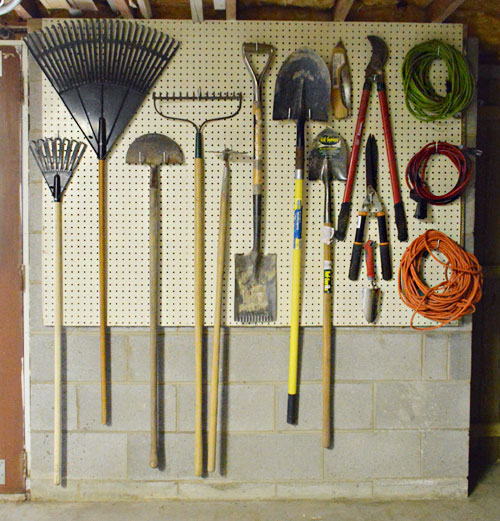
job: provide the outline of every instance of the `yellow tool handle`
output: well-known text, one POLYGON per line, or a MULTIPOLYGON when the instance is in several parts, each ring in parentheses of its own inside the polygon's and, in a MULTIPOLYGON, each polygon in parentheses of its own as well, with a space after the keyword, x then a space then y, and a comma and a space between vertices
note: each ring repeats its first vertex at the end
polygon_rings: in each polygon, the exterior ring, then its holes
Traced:
POLYGON ((323 345, 322 368, 322 393, 323 397, 322 434, 322 444, 324 448, 329 448, 331 439, 331 420, 330 416, 331 404, 331 320, 332 298, 332 272, 331 268, 332 258, 331 244, 325 242, 323 245, 324 272, 323 291, 323 345))
POLYGON ((302 211, 303 183, 303 179, 295 179, 294 198, 294 227, 293 250, 292 285, 291 310, 290 344, 289 361, 288 401, 289 405, 287 415, 287 421, 290 423, 295 423, 296 411, 297 376, 298 366, 298 345, 300 314, 300 294, 301 272, 301 254, 302 232, 302 211))
POLYGON ((194 282, 195 286, 194 290, 195 308, 195 459, 194 463, 195 471, 195 476, 201 476, 203 464, 202 425, 202 370, 203 312, 203 194, 203 159, 198 157, 195 160, 194 186, 195 204, 194 210, 195 214, 195 257, 194 262, 195 278, 194 282))
POLYGON ((226 242, 228 217, 229 180, 227 171, 222 184, 220 202, 219 225, 217 257, 216 284, 216 288, 212 353, 211 380, 209 406, 208 454, 208 471, 212 473, 215 469, 217 426, 218 398, 219 370, 220 340, 221 332, 222 297, 226 242))
POLYGON ((159 243, 159 189, 151 186, 150 191, 150 279, 149 283, 150 301, 150 319, 149 334, 150 356, 150 426, 151 433, 150 448, 150 466, 155 469, 158 465, 158 396, 157 337, 158 303, 158 285, 159 275, 158 271, 159 243))
POLYGON ((61 366, 62 360, 62 325, 63 303, 63 284, 62 261, 62 202, 55 202, 55 246, 54 287, 54 301, 55 305, 54 320, 54 485, 61 485, 62 453, 62 409, 61 405, 62 381, 62 370, 61 366))
POLYGON ((100 360, 101 382, 101 421, 103 425, 107 424, 108 419, 107 412, 107 397, 108 393, 107 384, 107 355, 106 336, 107 314, 106 263, 106 203, 105 182, 106 166, 104 158, 99 160, 99 264, 99 285, 100 319, 100 360))
POLYGON ((333 87, 331 93, 331 97, 334 115, 335 119, 344 119, 348 117, 348 110, 345 106, 342 99, 341 93, 339 88, 333 87))

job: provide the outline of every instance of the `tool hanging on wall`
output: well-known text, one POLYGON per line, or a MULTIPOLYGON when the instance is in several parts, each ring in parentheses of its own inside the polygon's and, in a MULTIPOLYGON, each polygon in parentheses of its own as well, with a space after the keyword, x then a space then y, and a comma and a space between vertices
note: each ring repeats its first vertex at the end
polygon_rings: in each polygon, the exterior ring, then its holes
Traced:
POLYGON ((331 66, 331 77, 332 81, 331 94, 331 101, 333 109, 333 114, 336 119, 344 119, 348 117, 351 110, 352 90, 352 86, 349 63, 347 57, 346 51, 342 41, 339 41, 332 51, 331 66))
POLYGON ((96 154, 99 161, 99 276, 101 375, 101 420, 103 424, 108 424, 107 345, 106 339, 107 313, 106 250, 106 233, 105 160, 112 147, 142 103, 147 94, 174 55, 180 43, 161 32, 141 24, 114 20, 80 20, 69 21, 30 33, 25 40, 29 50, 73 117, 96 154))
POLYGON ((377 86, 380 110, 385 140, 385 144, 394 203, 395 217, 399 241, 406 241, 408 237, 407 227, 403 204, 401 197, 389 115, 384 74, 384 67, 388 57, 388 48, 384 41, 379 37, 371 35, 367 37, 372 47, 372 53, 370 61, 365 71, 365 77, 353 144, 350 157, 346 184, 341 209, 339 214, 335 236, 339 240, 345 240, 350 211, 352 192, 355 178, 357 162, 361 143, 369 99, 373 84, 377 86))
POLYGON ((220 342, 221 338, 221 327, 223 291, 223 284, 228 222, 228 209, 230 185, 230 158, 236 156, 248 158, 246 154, 227 149, 217 154, 222 157, 224 164, 224 168, 221 186, 219 217, 219 225, 217 255, 216 288, 214 311, 214 324, 212 348, 212 357, 209 410, 208 449, 208 460, 207 467, 209 472, 213 472, 215 468, 218 402, 219 374, 220 342))
POLYGON ((153 93, 154 108, 159 115, 167 119, 184 122, 192 125, 195 129, 194 199, 195 249, 194 268, 195 278, 194 282, 195 318, 195 476, 201 476, 203 469, 202 409, 203 389, 202 361, 203 357, 203 326, 204 314, 203 303, 204 299, 203 284, 203 277, 204 265, 203 260, 204 194, 203 130, 208 124, 218 121, 226 120, 234 117, 239 113, 242 103, 242 93, 208 93, 202 94, 199 89, 197 93, 182 95, 164 95, 153 93), (171 101, 186 101, 201 102, 208 101, 213 102, 234 101, 238 102, 237 108, 229 114, 205 120, 200 125, 187 118, 176 117, 166 114, 159 108, 160 103, 171 101))
POLYGON ((464 111, 472 101, 475 90, 475 80, 465 57, 452 45, 436 39, 418 44, 408 52, 403 62, 402 75, 406 106, 409 112, 416 118, 423 121, 436 121, 457 115, 464 111), (442 97, 435 89, 431 77, 432 65, 437 60, 443 60, 447 70, 447 78, 445 83, 446 93, 442 97))
POLYGON ((149 181, 150 193, 149 216, 149 254, 150 258, 149 269, 150 316, 149 335, 150 359, 150 423, 151 433, 150 466, 155 469, 158 465, 158 385, 157 338, 159 287, 159 265, 160 223, 160 177, 159 166, 170 164, 181 164, 185 161, 182 151, 178 144, 170 138, 161 134, 154 133, 141 136, 134 140, 127 151, 126 160, 128 164, 146 165, 150 167, 150 176, 149 181))
POLYGON ((298 344, 299 337, 302 229, 304 162, 304 133, 306 121, 310 120, 327 121, 330 102, 330 76, 327 66, 318 54, 311 50, 303 48, 292 53, 281 66, 276 81, 274 99, 273 120, 296 120, 296 139, 294 189, 294 214, 293 255, 291 310, 290 353, 288 392, 287 422, 294 425, 297 421, 297 408, 298 344))
MULTIPOLYGON (((472 164, 460 148, 448 143, 442 142, 428 143, 409 161, 406 171, 406 181, 407 185, 410 190, 410 197, 417 202, 417 205, 414 217, 418 219, 425 219, 427 216, 427 204, 438 205, 445 205, 450 203, 457 199, 463 193, 472 174, 472 164), (455 185, 448 193, 440 195, 434 195, 429 188, 426 182, 428 161, 435 155, 442 155, 446 157, 451 161, 458 171, 459 176, 455 185)), ((482 153, 475 149, 466 149, 479 155, 482 153)))
POLYGON ((62 470, 62 349, 63 297, 63 271, 62 266, 63 258, 62 201, 63 195, 86 149, 86 145, 80 141, 58 138, 41 139, 30 142, 30 149, 37 164, 49 188, 54 201, 54 238, 55 242, 54 259, 54 395, 54 481, 55 485, 60 485, 62 470))
POLYGON ((332 246, 334 231, 331 217, 332 213, 331 180, 336 179, 345 182, 346 178, 347 158, 347 147, 344 139, 332 129, 327 127, 316 138, 312 146, 309 158, 308 179, 312 181, 321 180, 324 186, 324 209, 322 233, 323 251, 323 338, 322 383, 323 409, 322 444, 324 448, 329 448, 331 441, 331 420, 330 416, 331 404, 331 377, 332 373, 331 358, 331 334, 333 279, 332 246))
POLYGON ((358 217, 349 270, 349 280, 358 280, 366 221, 372 207, 377 218, 379 234, 379 244, 383 278, 385 280, 390 280, 392 277, 392 271, 386 221, 386 214, 377 193, 378 150, 376 141, 374 136, 370 135, 367 141, 365 152, 366 158, 366 195, 361 209, 358 213, 358 217))
POLYGON ((376 284, 375 277, 374 252, 374 242, 368 239, 364 246, 366 257, 367 278, 372 283, 370 288, 362 287, 362 301, 363 313, 368 323, 372 323, 376 321, 380 291, 376 284))
POLYGON ((426 331, 439 328, 474 312, 475 306, 480 300, 482 296, 483 272, 477 259, 473 254, 466 251, 458 244, 445 234, 435 230, 428 230, 412 242, 402 256, 398 274, 398 291, 402 302, 413 310, 410 325, 413 329, 426 331), (443 281, 432 287, 428 286, 423 279, 422 270, 424 260, 429 257, 444 267, 443 281), (418 327, 413 324, 417 314, 438 323, 427 327, 418 327))
POLYGON ((277 317, 277 279, 276 254, 270 254, 264 255, 261 251, 263 196, 264 187, 263 180, 263 106, 261 96, 261 90, 265 75, 269 67, 274 54, 274 49, 271 45, 255 43, 244 43, 242 51, 245 65, 251 76, 253 84, 253 147, 254 151, 253 180, 253 246, 251 251, 248 255, 239 254, 235 255, 235 321, 246 323, 266 323, 275 321, 277 317), (252 66, 251 59, 252 54, 265 55, 266 62, 258 75, 252 66))

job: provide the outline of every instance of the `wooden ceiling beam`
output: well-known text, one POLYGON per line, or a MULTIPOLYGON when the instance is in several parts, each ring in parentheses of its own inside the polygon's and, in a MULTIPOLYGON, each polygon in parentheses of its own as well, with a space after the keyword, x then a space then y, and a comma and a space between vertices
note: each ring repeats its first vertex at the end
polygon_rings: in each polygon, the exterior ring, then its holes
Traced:
POLYGON ((339 22, 345 21, 354 2, 354 0, 336 0, 333 10, 333 20, 339 22))
POLYGON ((203 22, 204 20, 203 9, 203 1, 201 0, 189 0, 190 2, 191 16, 193 22, 203 22))
POLYGON ((237 0, 226 0, 226 20, 236 20, 237 16, 237 0))
POLYGON ((463 4, 465 0, 435 0, 427 7, 427 19, 430 21, 428 22, 439 23, 443 22, 452 14, 463 4))
POLYGON ((40 17, 40 12, 34 0, 22 0, 21 4, 15 7, 15 11, 21 18, 25 20, 33 18, 37 18, 40 17))
POLYGON ((130 6, 128 2, 128 0, 113 0, 113 3, 116 8, 123 18, 128 19, 133 19, 134 15, 130 6))
POLYGON ((154 18, 153 17, 151 5, 149 0, 137 0, 137 5, 138 3, 139 10, 143 18, 148 19, 154 18))

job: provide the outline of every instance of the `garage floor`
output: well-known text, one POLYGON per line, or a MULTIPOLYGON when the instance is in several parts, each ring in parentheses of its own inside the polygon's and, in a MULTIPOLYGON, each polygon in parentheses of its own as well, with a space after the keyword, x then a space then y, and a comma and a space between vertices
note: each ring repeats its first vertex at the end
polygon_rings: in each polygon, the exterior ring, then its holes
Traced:
POLYGON ((184 521, 188 519, 192 521, 224 520, 229 521, 325 521, 334 519, 338 521, 475 521, 495 521, 499 519, 500 503, 500 463, 487 469, 480 475, 479 482, 468 500, 405 501, 383 502, 272 501, 263 502, 169 502, 125 503, 0 503, 0 520, 5 521, 51 521, 55 519, 63 519, 67 521, 136 521, 184 521))

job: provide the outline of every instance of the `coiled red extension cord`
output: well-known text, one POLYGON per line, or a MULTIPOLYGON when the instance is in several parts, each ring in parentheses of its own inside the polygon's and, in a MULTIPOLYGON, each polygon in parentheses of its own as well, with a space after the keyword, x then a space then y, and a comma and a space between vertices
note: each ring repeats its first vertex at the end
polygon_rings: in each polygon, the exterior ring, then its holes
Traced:
POLYGON ((413 310, 410 324, 413 329, 420 330, 427 330, 436 329, 475 311, 475 304, 481 299, 483 278, 482 269, 476 257, 463 249, 454 241, 443 233, 435 230, 429 230, 413 241, 402 256, 398 276, 398 289, 400 297, 405 304, 413 310), (444 267, 444 281, 431 288, 421 279, 421 269, 424 258, 429 256, 444 267), (416 314, 437 322, 437 325, 428 327, 414 327, 414 320, 416 314), (441 261, 435 254, 437 250, 446 258, 446 262, 441 261))
POLYGON ((406 171, 406 182, 410 192, 411 198, 418 202, 417 209, 414 216, 420 219, 424 219, 427 215, 426 204, 441 205, 446 205, 457 199, 464 191, 472 173, 472 165, 463 152, 457 146, 444 142, 435 142, 428 144, 413 157, 408 164, 406 171), (450 192, 442 195, 436 195, 431 192, 425 182, 427 165, 433 155, 444 155, 450 159, 458 171, 459 176, 456 184, 450 192))

